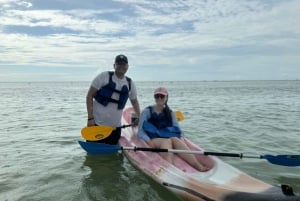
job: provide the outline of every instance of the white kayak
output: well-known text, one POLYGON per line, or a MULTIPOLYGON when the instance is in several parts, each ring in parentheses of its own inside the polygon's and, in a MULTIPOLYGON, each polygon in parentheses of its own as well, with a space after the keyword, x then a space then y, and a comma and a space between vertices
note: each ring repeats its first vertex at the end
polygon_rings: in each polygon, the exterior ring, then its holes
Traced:
MULTIPOLYGON (((152 178, 157 182, 168 189, 173 192, 178 196, 187 200, 198 201, 257 201, 300 201, 300 197, 293 194, 292 189, 288 186, 276 187, 255 178, 222 161, 218 157, 199 154, 195 155, 199 161, 211 169, 206 172, 199 172, 179 157, 175 156, 173 165, 162 158, 159 153, 144 151, 122 150, 132 164, 141 171, 152 178)), ((148 145, 137 137, 137 127, 128 127, 123 129, 120 141, 120 145, 126 147, 148 147, 148 145)), ((132 108, 127 108, 123 113, 123 118, 122 120, 124 124, 131 124, 131 114, 133 110, 132 108)), ((187 139, 185 139, 191 150, 203 151, 204 150, 187 139)))

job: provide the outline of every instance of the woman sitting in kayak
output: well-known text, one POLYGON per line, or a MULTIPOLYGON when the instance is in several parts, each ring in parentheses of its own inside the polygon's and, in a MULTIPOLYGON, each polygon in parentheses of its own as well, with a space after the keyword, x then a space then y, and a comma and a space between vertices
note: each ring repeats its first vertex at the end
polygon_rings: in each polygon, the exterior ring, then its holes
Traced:
MULTIPOLYGON (((183 134, 180 129, 178 123, 177 119, 175 115, 167 105, 168 97, 168 93, 167 89, 163 87, 158 87, 154 92, 155 105, 145 108, 142 112, 140 116, 139 124, 138 129, 138 136, 146 142, 149 146, 154 148, 173 149, 189 149, 185 143, 183 138, 183 134)), ((209 169, 201 164, 196 158, 193 154, 187 154, 179 153, 178 155, 184 160, 194 167, 200 171, 206 171, 209 169)), ((173 153, 168 152, 166 153, 161 153, 161 156, 166 160, 171 163, 173 163, 173 153)))

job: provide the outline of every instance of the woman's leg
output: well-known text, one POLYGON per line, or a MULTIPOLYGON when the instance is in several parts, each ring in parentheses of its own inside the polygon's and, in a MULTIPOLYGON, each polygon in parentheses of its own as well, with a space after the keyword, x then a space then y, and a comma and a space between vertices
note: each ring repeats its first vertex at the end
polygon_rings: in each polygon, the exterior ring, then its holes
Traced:
MULTIPOLYGON (((208 169, 208 168, 201 164, 193 154, 189 154, 179 153, 177 154, 188 163, 197 169, 197 170, 202 171, 207 171, 208 169)), ((174 149, 178 149, 189 150, 188 146, 187 146, 183 140, 179 138, 174 137, 169 139, 173 140, 172 141, 172 145, 174 149)))
MULTIPOLYGON (((154 146, 154 148, 171 149, 172 149, 172 141, 171 139, 161 138, 153 138, 155 139, 151 139, 152 143, 154 146)), ((164 153, 160 153, 160 154, 164 159, 173 164, 173 153, 169 152, 162 152, 164 153)))

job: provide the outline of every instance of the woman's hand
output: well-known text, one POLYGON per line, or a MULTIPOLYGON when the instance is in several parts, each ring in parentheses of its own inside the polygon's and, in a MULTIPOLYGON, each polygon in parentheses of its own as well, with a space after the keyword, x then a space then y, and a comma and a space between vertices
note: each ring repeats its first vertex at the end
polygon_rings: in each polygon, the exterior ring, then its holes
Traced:
POLYGON ((149 140, 145 142, 149 145, 147 146, 154 148, 155 147, 153 142, 150 140, 149 140))

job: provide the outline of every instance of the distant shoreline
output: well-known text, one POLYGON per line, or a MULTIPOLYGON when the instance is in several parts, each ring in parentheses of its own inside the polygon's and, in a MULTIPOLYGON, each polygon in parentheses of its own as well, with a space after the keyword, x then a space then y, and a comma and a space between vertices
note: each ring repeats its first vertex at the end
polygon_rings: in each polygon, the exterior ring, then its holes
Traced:
MULTIPOLYGON (((159 80, 147 81, 136 81, 136 80, 134 81, 138 83, 141 82, 266 82, 283 81, 281 82, 288 81, 300 81, 300 79, 292 79, 290 80, 194 80, 190 81, 178 80, 159 80)), ((92 82, 90 81, 4 81, 0 81, 0 83, 76 83, 83 82, 81 83, 92 82)))

